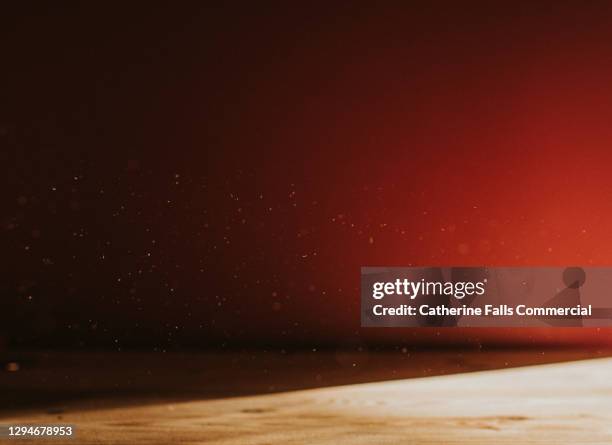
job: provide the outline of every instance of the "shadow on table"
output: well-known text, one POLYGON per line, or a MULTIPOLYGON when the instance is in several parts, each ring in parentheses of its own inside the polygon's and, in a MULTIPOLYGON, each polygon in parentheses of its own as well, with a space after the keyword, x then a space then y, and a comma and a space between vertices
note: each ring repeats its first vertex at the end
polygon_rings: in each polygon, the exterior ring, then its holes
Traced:
POLYGON ((0 418, 18 410, 34 408, 58 415, 68 409, 87 409, 127 405, 244 396, 343 385, 469 372, 612 356, 612 349, 559 348, 533 349, 369 349, 361 347, 352 349, 279 351, 250 350, 215 352, 140 353, 136 352, 3 352, 0 359, 4 372, 0 372, 0 418))

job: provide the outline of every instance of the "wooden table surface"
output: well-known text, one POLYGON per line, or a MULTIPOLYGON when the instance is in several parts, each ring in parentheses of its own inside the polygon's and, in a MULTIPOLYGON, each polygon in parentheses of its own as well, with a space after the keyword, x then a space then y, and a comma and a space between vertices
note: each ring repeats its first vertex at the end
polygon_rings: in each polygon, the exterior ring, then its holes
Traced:
POLYGON ((541 351, 397 351, 377 352, 359 351, 345 352, 266 353, 259 351, 217 354, 23 354, 16 358, 19 370, 0 374, 0 389, 3 395, 0 424, 44 423, 76 424, 76 439, 3 440, 15 443, 146 444, 346 444, 598 444, 612 444, 612 359, 605 358, 610 351, 563 350, 541 351))

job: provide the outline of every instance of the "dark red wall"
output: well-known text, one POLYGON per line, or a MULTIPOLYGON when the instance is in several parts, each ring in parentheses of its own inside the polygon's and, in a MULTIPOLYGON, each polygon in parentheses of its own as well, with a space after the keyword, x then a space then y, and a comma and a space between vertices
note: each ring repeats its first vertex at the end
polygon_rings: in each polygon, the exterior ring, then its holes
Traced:
POLYGON ((82 6, 32 5, 2 14, 0 132, 6 183, 4 187, 1 330, 11 345, 168 346, 430 341, 607 341, 609 331, 455 331, 451 332, 359 329, 359 266, 369 265, 610 265, 612 205, 612 12, 606 2, 451 2, 275 5, 229 6, 123 5, 114 9, 102 2, 82 6))

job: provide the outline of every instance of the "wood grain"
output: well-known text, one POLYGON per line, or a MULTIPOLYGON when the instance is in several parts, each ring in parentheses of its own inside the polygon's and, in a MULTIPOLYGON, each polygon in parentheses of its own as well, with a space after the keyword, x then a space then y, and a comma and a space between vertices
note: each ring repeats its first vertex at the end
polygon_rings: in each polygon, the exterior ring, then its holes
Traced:
MULTIPOLYGON (((612 444, 612 359, 603 358, 582 361, 367 383, 243 396, 206 398, 191 401, 134 399, 130 403, 114 404, 99 398, 69 402, 60 413, 41 408, 4 412, 0 423, 75 423, 78 436, 74 441, 45 439, 45 443, 114 444, 220 444, 224 445, 275 444, 477 444, 612 444)), ((481 354, 468 355, 467 361, 486 358, 481 354)), ((21 440, 13 443, 44 443, 38 440, 21 440)))

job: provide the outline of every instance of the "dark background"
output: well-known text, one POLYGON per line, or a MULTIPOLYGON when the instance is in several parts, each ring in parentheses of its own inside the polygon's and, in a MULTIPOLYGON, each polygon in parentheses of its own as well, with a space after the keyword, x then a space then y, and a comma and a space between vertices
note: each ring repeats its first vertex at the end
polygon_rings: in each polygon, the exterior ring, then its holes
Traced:
POLYGON ((390 2, 215 4, 108 2, 25 2, 0 6, 0 142, 3 172, 0 336, 9 347, 151 348, 358 344, 372 342, 468 341, 473 342, 608 341, 608 330, 522 330, 424 331, 359 329, 359 266, 369 265, 610 265, 612 204, 612 81, 612 13, 608 2, 390 2))

